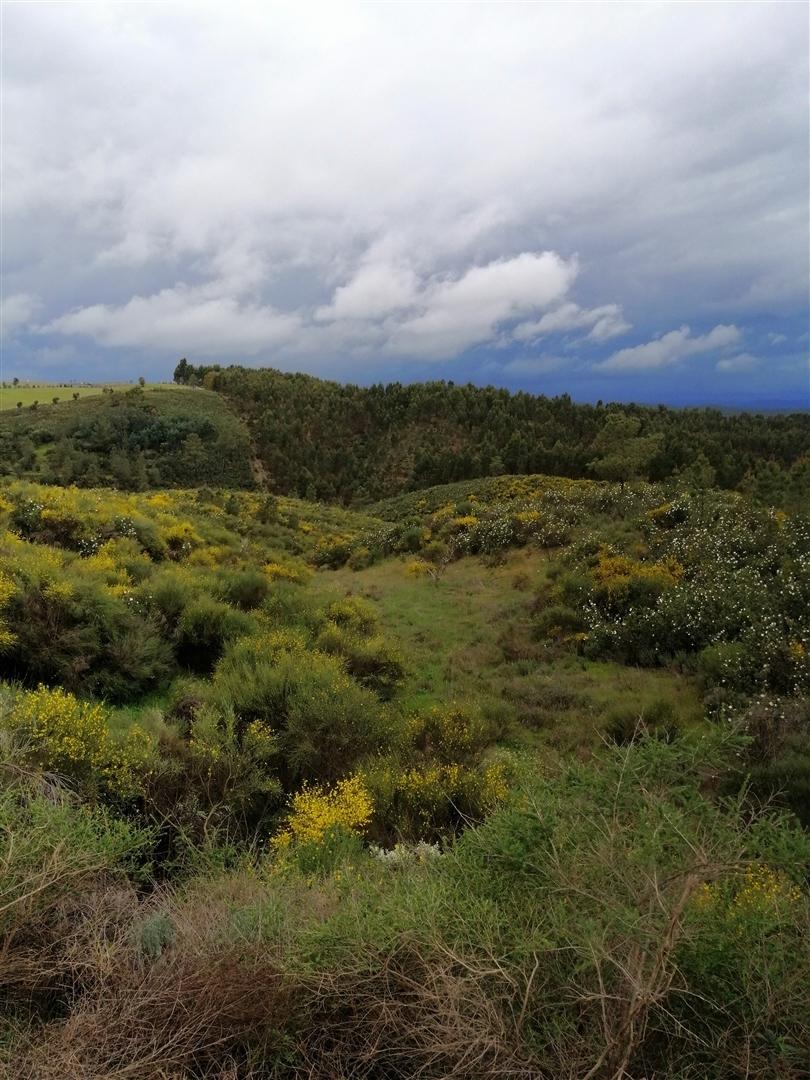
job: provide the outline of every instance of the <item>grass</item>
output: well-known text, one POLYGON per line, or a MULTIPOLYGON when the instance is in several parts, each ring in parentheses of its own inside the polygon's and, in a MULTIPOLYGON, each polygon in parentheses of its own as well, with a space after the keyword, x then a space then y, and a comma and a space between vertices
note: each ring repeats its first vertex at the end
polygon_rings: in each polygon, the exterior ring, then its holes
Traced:
MULTIPOLYGON (((110 383, 75 386, 57 383, 38 382, 17 386, 0 386, 0 410, 13 410, 17 408, 17 403, 22 402, 24 408, 36 401, 41 405, 51 404, 54 396, 58 397, 61 402, 70 402, 75 394, 84 397, 100 396, 106 388, 119 392, 124 392, 134 387, 135 383, 110 383)), ((147 384, 146 390, 171 387, 176 388, 173 384, 161 384, 147 384)))
POLYGON ((363 596, 375 604, 384 634, 400 646, 410 672, 401 699, 406 710, 453 700, 478 701, 512 721, 519 742, 525 745, 553 745, 561 749, 580 749, 592 746, 613 723, 649 713, 666 700, 684 727, 702 724, 702 708, 694 681, 680 673, 591 660, 533 640, 531 604, 546 576, 548 555, 530 548, 509 552, 501 566, 489 567, 473 556, 451 563, 438 581, 408 575, 406 559, 391 559, 357 572, 344 569, 330 574, 327 580, 347 593, 363 596))

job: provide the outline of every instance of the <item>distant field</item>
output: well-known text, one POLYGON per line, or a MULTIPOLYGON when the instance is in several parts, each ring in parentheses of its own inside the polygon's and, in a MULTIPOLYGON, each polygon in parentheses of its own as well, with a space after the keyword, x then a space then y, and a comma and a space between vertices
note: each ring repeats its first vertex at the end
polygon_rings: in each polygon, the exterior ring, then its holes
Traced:
MULTIPOLYGON (((60 402, 72 400, 74 392, 83 397, 100 395, 107 386, 122 392, 132 388, 136 384, 130 383, 111 383, 80 386, 64 386, 56 384, 38 383, 39 384, 14 387, 0 387, 0 410, 15 409, 20 401, 25 408, 37 400, 41 405, 51 404, 54 397, 58 397, 60 402)), ((175 384, 162 383, 158 384, 147 384, 146 390, 164 387, 176 388, 175 384)))

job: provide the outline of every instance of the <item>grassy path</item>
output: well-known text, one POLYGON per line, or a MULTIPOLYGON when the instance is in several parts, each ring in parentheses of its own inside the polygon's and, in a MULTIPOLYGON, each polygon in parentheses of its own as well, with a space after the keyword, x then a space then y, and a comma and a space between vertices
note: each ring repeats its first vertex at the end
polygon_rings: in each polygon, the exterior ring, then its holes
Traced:
POLYGON ((703 716, 694 682, 679 673, 630 667, 619 664, 585 659, 564 648, 554 649, 533 640, 531 603, 546 575, 547 557, 541 552, 527 548, 509 553, 503 566, 489 568, 476 558, 465 558, 451 564, 439 582, 409 576, 405 560, 391 559, 356 573, 346 569, 328 575, 328 582, 339 590, 363 596, 376 606, 385 635, 400 643, 410 674, 402 697, 406 708, 455 699, 479 700, 508 719, 517 719, 529 740, 569 749, 591 746, 612 723, 669 707, 686 725, 698 724, 703 716))

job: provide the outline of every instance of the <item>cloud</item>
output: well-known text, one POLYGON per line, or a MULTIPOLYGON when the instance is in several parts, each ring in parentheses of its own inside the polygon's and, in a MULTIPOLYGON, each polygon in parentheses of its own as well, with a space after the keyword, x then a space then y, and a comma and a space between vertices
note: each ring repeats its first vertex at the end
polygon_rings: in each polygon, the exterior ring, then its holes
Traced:
POLYGON ((546 314, 539 321, 520 324, 514 331, 514 337, 518 340, 533 340, 549 334, 576 329, 588 329, 586 339, 601 343, 624 333, 633 326, 624 319, 620 305, 609 304, 591 309, 583 309, 577 303, 569 302, 546 314))
POLYGON ((749 353, 741 353, 735 356, 720 359, 715 366, 716 370, 722 372, 741 372, 753 370, 759 366, 761 362, 758 358, 749 353))
POLYGON ((206 356, 215 356, 230 352, 252 355, 287 342, 294 336, 300 325, 297 317, 279 313, 267 307, 242 303, 229 297, 209 297, 203 289, 178 287, 145 297, 137 296, 122 306, 94 305, 62 315, 39 329, 41 333, 88 336, 103 346, 152 348, 172 353, 180 353, 191 343, 197 353, 206 356))
POLYGON ((387 354, 399 354, 424 360, 450 358, 472 346, 495 341, 500 324, 542 309, 563 297, 577 274, 577 265, 552 252, 522 254, 468 269, 457 278, 434 277, 420 283, 414 271, 377 264, 363 267, 348 283, 335 289, 331 304, 286 313, 229 293, 231 277, 192 287, 181 285, 145 297, 137 296, 122 305, 91 305, 63 314, 38 328, 41 334, 85 335, 105 347, 133 347, 198 353, 207 356, 231 354, 252 356, 269 349, 285 348, 290 355, 308 356, 334 348, 357 358, 373 347, 387 354))
POLYGON ((0 337, 4 338, 10 336, 16 331, 31 324, 34 316, 41 307, 41 302, 38 297, 27 293, 17 293, 2 298, 0 305, 0 337))
POLYGON ((406 365, 558 333, 580 335, 594 351, 635 325, 642 340, 660 326, 753 323, 777 333, 807 307, 808 150, 806 18, 800 5, 593 5, 587 20, 567 5, 347 5, 318 7, 318 18, 294 5, 11 4, 3 14, 4 177, 3 184, 5 292, 43 300, 34 317, 57 333, 89 335, 112 365, 129 362, 111 351, 126 346, 259 362, 287 355, 309 370, 353 370, 358 356, 401 374, 406 365))
POLYGON ((670 366, 693 355, 717 350, 738 342, 742 335, 736 325, 716 325, 707 335, 692 337, 689 326, 683 326, 647 343, 617 351, 605 360, 593 365, 594 369, 611 372, 628 372, 657 369, 670 366))
POLYGON ((416 301, 418 283, 415 273, 409 268, 377 263, 360 267, 351 280, 336 289, 331 304, 318 308, 315 314, 316 319, 323 321, 342 319, 375 319, 400 309, 409 307, 416 301))
POLYGON ((428 359, 441 359, 455 356, 470 347, 494 339, 499 324, 542 309, 559 301, 568 291, 577 273, 577 260, 566 261, 553 252, 539 254, 524 252, 514 258, 497 260, 486 265, 471 268, 459 278, 431 282, 419 297, 421 312, 393 326, 386 352, 428 359))

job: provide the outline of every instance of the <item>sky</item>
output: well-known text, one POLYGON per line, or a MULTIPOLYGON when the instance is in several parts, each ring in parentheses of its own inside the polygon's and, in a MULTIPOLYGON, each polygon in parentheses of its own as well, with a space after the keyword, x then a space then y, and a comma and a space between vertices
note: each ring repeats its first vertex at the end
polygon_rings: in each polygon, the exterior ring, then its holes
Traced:
POLYGON ((181 355, 191 362, 270 366, 363 384, 445 378, 594 401, 598 399, 763 408, 810 408, 810 150, 808 129, 808 9, 805 3, 630 4, 294 3, 204 2, 13 3, 2 4, 2 377, 44 380, 166 379, 181 355))

